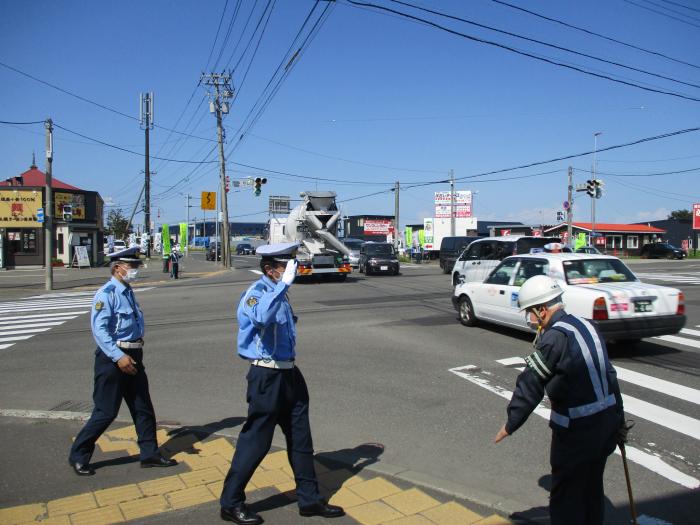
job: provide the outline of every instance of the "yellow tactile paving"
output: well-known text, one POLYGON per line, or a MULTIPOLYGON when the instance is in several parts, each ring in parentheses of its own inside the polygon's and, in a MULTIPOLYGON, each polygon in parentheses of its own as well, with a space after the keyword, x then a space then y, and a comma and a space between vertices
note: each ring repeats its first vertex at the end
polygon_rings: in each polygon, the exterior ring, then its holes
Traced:
POLYGON ((159 495, 180 490, 186 488, 186 485, 178 475, 173 475, 139 483, 138 485, 142 493, 146 496, 159 495))
POLYGON ((492 515, 476 522, 475 521, 474 525, 513 525, 512 521, 508 519, 495 514, 492 515))
POLYGON ((455 502, 449 502, 428 510, 421 514, 436 523, 442 525, 471 525, 484 518, 482 516, 462 506, 455 502))
POLYGON ((79 495, 52 500, 47 503, 47 508, 49 517, 52 517, 71 514, 86 510, 92 509, 97 507, 96 501, 92 493, 88 493, 79 495))
POLYGON ((43 515, 46 511, 46 506, 43 504, 30 504, 26 505, 22 505, 0 510, 0 524, 13 525, 21 524, 25 522, 30 522, 43 515))
POLYGON ((126 520, 131 520, 161 513, 169 510, 169 505, 164 496, 158 495, 121 503, 119 506, 126 520))
POLYGON ((275 470, 269 470, 265 471, 261 470, 257 470, 254 474, 251 480, 257 488, 267 487, 291 481, 290 477, 279 469, 275 470))
POLYGON ((346 488, 342 488, 334 493, 329 500, 329 503, 340 506, 346 509, 366 503, 366 500, 365 500, 353 492, 346 488))
POLYGON ((222 480, 224 476, 218 468, 214 467, 210 467, 202 470, 195 470, 191 472, 180 474, 180 477, 187 487, 193 487, 217 481, 222 480))
POLYGON ((379 500, 388 496, 398 493, 401 489, 392 483, 380 477, 377 477, 372 479, 353 484, 348 488, 367 501, 372 501, 379 500))
POLYGON ((384 501, 403 514, 407 516, 419 513, 434 507, 440 505, 439 501, 429 496, 417 488, 412 488, 384 498, 384 501))
POLYGON ((167 494, 166 497, 173 509, 177 509, 189 507, 205 503, 216 499, 209 489, 203 485, 198 486, 167 494))
POLYGON ((380 501, 374 501, 346 509, 346 513, 357 521, 362 525, 376 525, 401 518, 403 515, 390 506, 380 501))
MULTIPOLYGON (((42 503, 0 509, 0 525, 104 525, 132 520, 194 506, 219 499, 223 486, 223 479, 229 469, 234 448, 224 437, 201 442, 192 434, 169 435, 165 430, 158 430, 158 441, 166 445, 162 450, 184 463, 191 471, 142 482, 108 488, 42 503)), ((387 523, 395 525, 512 525, 512 522, 495 514, 485 518, 454 502, 443 503, 416 488, 402 489, 380 476, 369 479, 346 468, 331 470, 328 466, 315 462, 319 482, 332 503, 344 507, 349 515, 362 525, 377 525, 387 523)), ((295 483, 286 451, 277 451, 266 457, 248 484, 247 492, 251 493, 259 488, 273 487, 290 498, 294 497, 295 483)), ((138 453, 134 428, 130 426, 111 431, 103 436, 98 442, 103 451, 124 451, 130 454, 138 453)))
POLYGON ((94 492, 95 497, 99 506, 101 507, 135 499, 142 497, 142 494, 137 485, 133 484, 130 484, 102 490, 98 490, 94 492))
POLYGON ((113 505, 72 514, 70 517, 72 525, 108 525, 125 521, 123 516, 118 506, 113 505))

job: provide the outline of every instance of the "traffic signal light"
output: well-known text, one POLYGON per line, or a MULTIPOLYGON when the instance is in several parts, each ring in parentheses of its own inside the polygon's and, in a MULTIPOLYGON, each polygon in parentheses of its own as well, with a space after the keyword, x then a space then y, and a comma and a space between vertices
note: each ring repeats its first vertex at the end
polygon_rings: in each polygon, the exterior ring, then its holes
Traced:
POLYGON ((595 198, 596 188, 595 180, 587 180, 586 183, 586 193, 590 196, 595 198))
POLYGON ((254 192, 255 196, 259 196, 261 193, 261 189, 262 185, 267 183, 267 179, 263 177, 264 178, 256 177, 254 181, 254 192))
POLYGON ((596 179, 592 182, 594 182, 595 190, 595 198, 600 199, 603 195, 603 190, 602 186, 604 185, 603 181, 599 179, 596 179))
POLYGON ((64 203, 62 213, 63 211, 63 220, 66 221, 71 221, 72 219, 72 205, 70 204, 65 204, 64 203))

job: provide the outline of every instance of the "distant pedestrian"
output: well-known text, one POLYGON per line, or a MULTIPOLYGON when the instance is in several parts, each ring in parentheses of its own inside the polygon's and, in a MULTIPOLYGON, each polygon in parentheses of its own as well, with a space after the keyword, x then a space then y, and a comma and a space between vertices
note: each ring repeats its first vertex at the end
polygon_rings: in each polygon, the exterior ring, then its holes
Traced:
POLYGON ((518 377, 515 390, 507 410, 508 416, 507 422, 494 437, 497 444, 518 429, 543 399, 545 390, 551 402, 550 426, 552 430, 550 461, 552 472, 552 485, 550 497, 550 517, 552 525, 599 525, 603 523, 604 511, 603 475, 607 458, 618 444, 627 441, 622 400, 615 370, 609 360, 604 340, 593 325, 587 320, 565 312, 561 297, 563 292, 557 282, 548 276, 538 275, 527 280, 519 291, 519 307, 527 314, 529 325, 538 327, 534 352, 525 358, 527 366, 518 377))
POLYGON ((295 364, 296 318, 288 301, 287 293, 296 275, 297 264, 295 257, 298 243, 287 243, 258 247, 257 254, 263 256, 259 265, 264 275, 242 295, 237 310, 239 328, 237 345, 239 356, 249 361, 251 366, 247 376, 248 417, 239 435, 230 469, 225 479, 220 501, 222 519, 242 525, 256 525, 262 523, 262 519, 245 505, 245 488, 256 469, 270 449, 275 427, 280 426, 286 438, 287 453, 294 473, 300 516, 340 517, 345 514, 341 507, 330 505, 321 498, 314 466, 312 438, 309 421, 309 395, 303 375, 295 364))
POLYGON ((180 256, 177 250, 173 249, 169 257, 170 265, 170 278, 179 279, 178 275, 179 273, 179 260, 180 256))
POLYGON ((175 460, 165 458, 159 453, 156 435, 156 421, 143 362, 144 330, 144 319, 130 284, 137 277, 140 264, 139 249, 135 247, 112 254, 111 279, 95 293, 91 316, 92 333, 96 343, 94 372, 93 413, 75 439, 70 451, 69 462, 75 473, 81 476, 95 475, 95 471, 89 465, 96 442, 118 415, 122 400, 126 401, 136 429, 140 451, 141 467, 168 467, 178 464, 175 460))

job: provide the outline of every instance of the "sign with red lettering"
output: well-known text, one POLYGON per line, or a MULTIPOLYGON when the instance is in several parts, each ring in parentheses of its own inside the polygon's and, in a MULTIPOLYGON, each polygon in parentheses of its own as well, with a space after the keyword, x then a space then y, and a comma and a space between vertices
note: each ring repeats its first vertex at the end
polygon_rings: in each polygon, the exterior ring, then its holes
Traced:
POLYGON ((697 229, 700 230, 700 203, 697 203, 693 204, 693 229, 697 229))
POLYGON ((389 220, 367 220, 367 218, 364 222, 364 235, 388 235, 393 225, 393 221, 389 220))

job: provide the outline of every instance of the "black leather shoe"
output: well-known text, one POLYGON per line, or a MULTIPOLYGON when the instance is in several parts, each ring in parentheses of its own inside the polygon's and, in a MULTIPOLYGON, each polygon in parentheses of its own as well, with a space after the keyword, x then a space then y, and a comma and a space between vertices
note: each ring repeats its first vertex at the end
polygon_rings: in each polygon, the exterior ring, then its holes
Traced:
POLYGON ((76 474, 80 476, 91 476, 95 474, 95 472, 88 464, 84 464, 77 462, 69 461, 69 463, 76 474))
POLYGON ((179 463, 173 459, 165 459, 161 454, 157 454, 149 458, 141 461, 141 468, 160 467, 169 467, 177 465, 179 463))
POLYGON ((342 507, 328 504, 325 500, 320 500, 314 504, 300 507, 299 510, 299 514, 304 517, 319 516, 326 518, 334 518, 344 516, 345 513, 342 507))
POLYGON ((231 521, 240 525, 258 525, 263 523, 263 519, 257 514, 249 510, 246 505, 243 504, 230 509, 222 508, 220 515, 222 520, 231 521))

